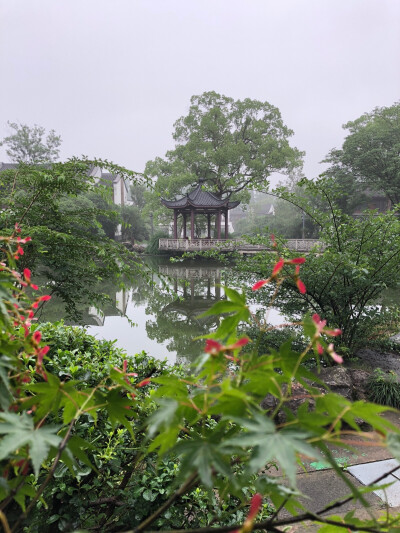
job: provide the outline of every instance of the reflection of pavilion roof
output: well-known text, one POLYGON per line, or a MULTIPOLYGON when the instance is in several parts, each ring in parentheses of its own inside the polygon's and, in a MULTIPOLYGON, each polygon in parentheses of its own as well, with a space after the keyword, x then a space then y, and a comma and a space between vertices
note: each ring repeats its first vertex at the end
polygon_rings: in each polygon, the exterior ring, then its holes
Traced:
POLYGON ((229 197, 222 199, 210 192, 202 190, 202 186, 203 180, 200 180, 199 183, 195 189, 181 198, 173 200, 167 200, 162 198, 161 201, 163 205, 170 209, 189 210, 192 208, 204 210, 208 212, 221 208, 233 209, 239 205, 240 201, 229 201, 229 197))

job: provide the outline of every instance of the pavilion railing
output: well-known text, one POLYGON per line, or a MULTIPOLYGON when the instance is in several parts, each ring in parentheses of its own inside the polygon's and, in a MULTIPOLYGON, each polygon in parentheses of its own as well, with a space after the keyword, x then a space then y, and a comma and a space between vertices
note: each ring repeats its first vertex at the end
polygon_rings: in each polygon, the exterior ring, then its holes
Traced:
MULTIPOLYGON (((185 239, 175 239, 163 238, 159 240, 159 250, 194 251, 202 251, 214 249, 219 249, 222 251, 231 251, 235 250, 243 252, 250 252, 260 250, 273 249, 265 245, 251 244, 239 239, 209 239, 205 238, 185 239)), ((292 250, 302 252, 307 252, 317 245, 323 250, 323 244, 315 239, 290 239, 286 241, 286 246, 292 250)))

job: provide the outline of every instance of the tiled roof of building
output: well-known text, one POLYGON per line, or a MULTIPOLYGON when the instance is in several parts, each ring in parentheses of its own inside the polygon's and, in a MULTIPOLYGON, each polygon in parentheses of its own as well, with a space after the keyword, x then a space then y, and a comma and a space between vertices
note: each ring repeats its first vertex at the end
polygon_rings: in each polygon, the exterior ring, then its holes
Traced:
POLYGON ((211 208, 209 209, 224 207, 231 209, 239 205, 240 201, 230 202, 228 197, 224 199, 218 198, 217 196, 210 192, 202 190, 202 179, 199 183, 195 189, 181 198, 173 200, 167 200, 162 198, 161 201, 167 208, 176 209, 182 209, 190 207, 199 208, 211 208))
POLYGON ((0 162, 0 171, 12 169, 18 168, 18 164, 16 163, 4 163, 0 162))

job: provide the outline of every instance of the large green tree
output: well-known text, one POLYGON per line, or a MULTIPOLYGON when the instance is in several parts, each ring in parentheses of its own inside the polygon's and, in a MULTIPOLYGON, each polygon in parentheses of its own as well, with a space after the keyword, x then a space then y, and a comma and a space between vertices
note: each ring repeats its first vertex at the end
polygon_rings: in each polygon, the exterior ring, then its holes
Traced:
POLYGON ((189 186, 196 184, 199 178, 205 179, 205 187, 219 196, 234 194, 238 198, 248 201, 250 189, 267 191, 271 173, 278 172, 284 174, 301 165, 302 153, 288 143, 293 132, 284 124, 279 109, 268 103, 250 99, 238 100, 212 92, 206 92, 201 95, 192 97, 188 114, 178 119, 174 125, 173 137, 176 143, 175 148, 167 153, 164 159, 158 157, 146 165, 146 173, 149 177, 156 178, 155 192, 165 197, 173 197, 179 194, 189 186))
POLYGON ((20 124, 8 122, 8 126, 13 130, 13 133, 6 137, 0 142, 0 146, 6 146, 6 154, 13 162, 30 164, 39 163, 46 163, 55 162, 59 156, 59 147, 61 144, 61 136, 57 135, 54 130, 50 130, 47 136, 45 136, 46 131, 43 127, 36 125, 32 127, 25 124, 20 124))
MULTIPOLYGON (((308 220, 313 221, 319 228, 318 238, 324 247, 323 254, 318 246, 307 254, 301 277, 307 288, 306 294, 301 294, 291 277, 287 279, 280 294, 274 303, 288 316, 295 317, 304 312, 317 313, 332 325, 342 330, 341 341, 345 347, 353 351, 398 330, 398 309, 392 304, 385 306, 378 304, 383 289, 396 289, 399 283, 398 266, 400 258, 400 222, 395 212, 381 213, 368 212, 361 218, 345 214, 337 205, 341 190, 332 178, 322 177, 315 181, 303 179, 299 185, 307 192, 303 196, 283 190, 278 191, 283 198, 305 212, 308 220)), ((276 260, 270 252, 240 261, 239 269, 245 279, 255 273, 256 278, 267 278, 271 266, 276 260)), ((259 304, 269 300, 268 290, 274 292, 275 285, 269 284, 256 295, 259 304)), ((291 254, 277 236, 279 256, 291 254)))
POLYGON ((349 131, 341 150, 332 150, 325 161, 332 164, 327 173, 335 178, 342 186, 345 196, 341 206, 350 211, 354 203, 359 204, 361 199, 359 193, 367 188, 372 191, 384 193, 393 204, 400 203, 400 102, 388 107, 375 108, 372 112, 364 114, 356 120, 347 123, 342 127, 349 131))

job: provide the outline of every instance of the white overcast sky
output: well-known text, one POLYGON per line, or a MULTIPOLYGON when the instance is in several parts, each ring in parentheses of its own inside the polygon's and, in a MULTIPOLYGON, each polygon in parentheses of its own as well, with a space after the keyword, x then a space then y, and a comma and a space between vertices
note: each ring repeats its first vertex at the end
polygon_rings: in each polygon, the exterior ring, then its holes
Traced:
MULTIPOLYGON (((190 96, 212 90, 236 99, 251 98, 269 102, 279 108, 286 124, 295 132, 292 143, 305 152, 305 174, 312 179, 324 169, 319 163, 331 148, 340 147, 345 134, 341 125, 378 106, 388 106, 400 100, 400 0, 0 0, 0 139, 8 134, 7 121, 41 125, 62 135, 62 158, 83 155, 108 159, 136 171, 143 171, 148 160, 165 154, 173 145, 172 133, 175 120, 188 112, 190 96)), ((0 161, 8 161, 3 146, 0 150, 0 161)))

